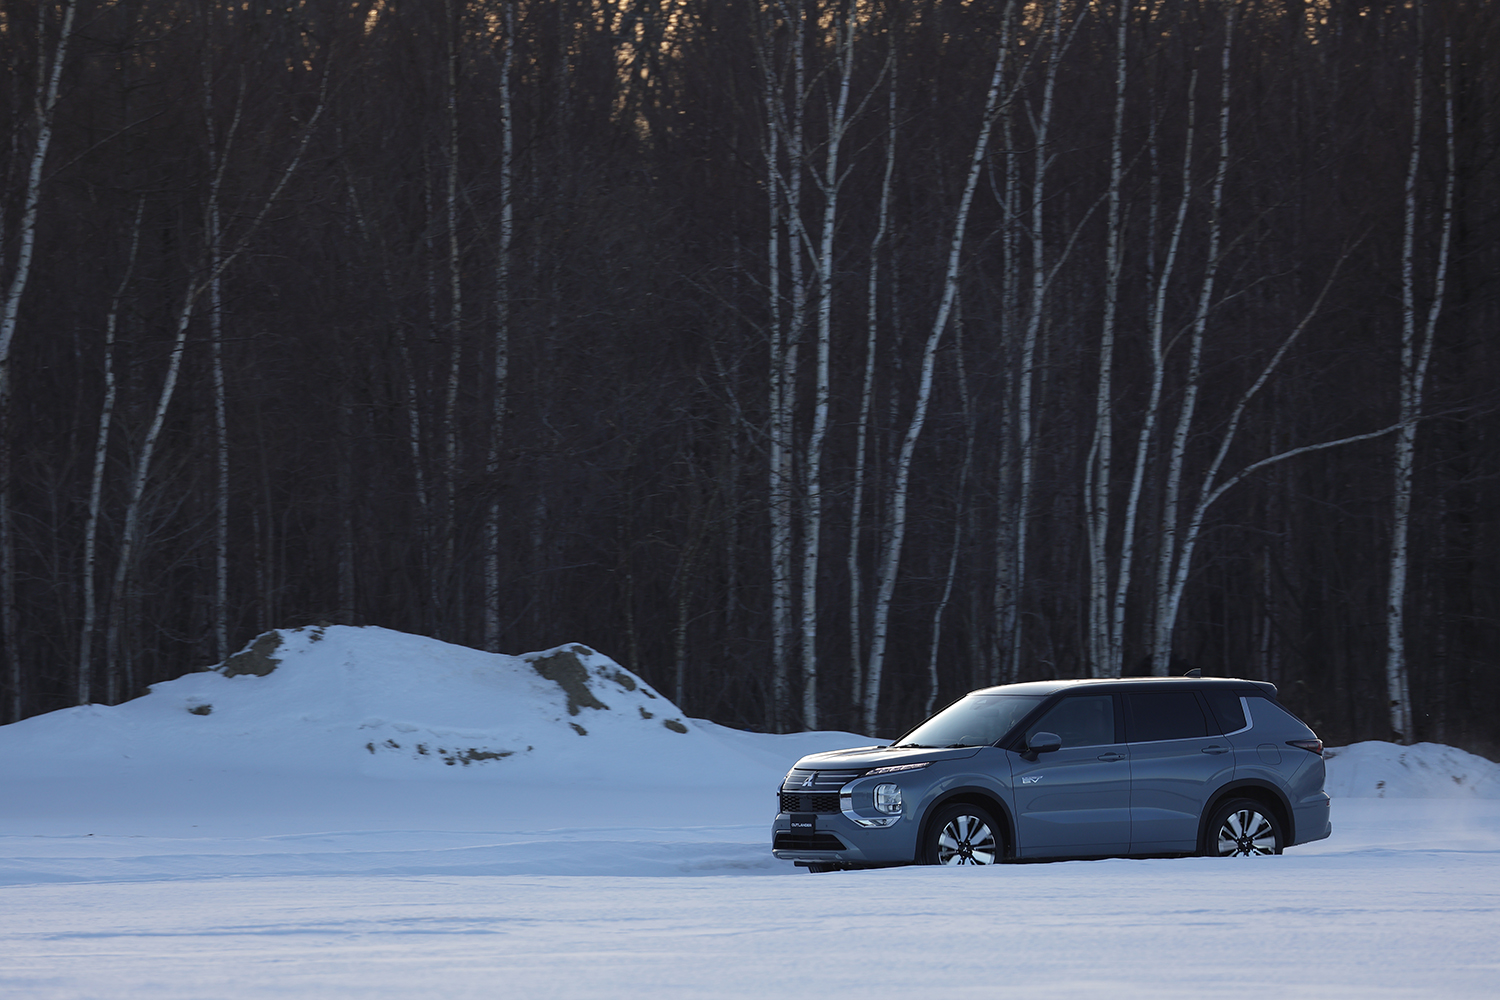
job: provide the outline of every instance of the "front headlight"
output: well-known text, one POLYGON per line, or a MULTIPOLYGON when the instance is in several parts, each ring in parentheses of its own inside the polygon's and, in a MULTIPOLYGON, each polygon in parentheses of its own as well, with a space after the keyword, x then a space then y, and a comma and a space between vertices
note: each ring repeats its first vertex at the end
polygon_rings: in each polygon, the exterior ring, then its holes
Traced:
POLYGON ((889 814, 899 814, 903 806, 903 800, 900 786, 888 783, 878 784, 874 789, 874 807, 877 811, 889 814))

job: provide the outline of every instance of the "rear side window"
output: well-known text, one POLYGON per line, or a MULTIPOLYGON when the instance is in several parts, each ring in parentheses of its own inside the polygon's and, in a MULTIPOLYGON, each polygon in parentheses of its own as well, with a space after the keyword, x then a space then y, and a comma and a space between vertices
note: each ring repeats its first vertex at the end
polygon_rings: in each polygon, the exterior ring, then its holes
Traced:
POLYGON ((1209 727, 1195 693, 1191 691, 1150 691, 1125 694, 1130 743, 1135 743, 1201 737, 1208 735, 1209 727))
POLYGON ((1240 693, 1230 691, 1205 691, 1204 695, 1223 733, 1234 733, 1244 729, 1247 725, 1240 693))
POLYGON ((1051 732, 1061 737, 1063 747, 1075 747, 1105 745, 1116 743, 1113 695, 1069 696, 1050 709, 1035 723, 1028 727, 1026 735, 1028 739, 1038 732, 1051 732))
POLYGON ((1293 715, 1277 702, 1263 696, 1249 698, 1250 708, 1256 727, 1275 726, 1298 732, 1310 729, 1302 721, 1293 715))

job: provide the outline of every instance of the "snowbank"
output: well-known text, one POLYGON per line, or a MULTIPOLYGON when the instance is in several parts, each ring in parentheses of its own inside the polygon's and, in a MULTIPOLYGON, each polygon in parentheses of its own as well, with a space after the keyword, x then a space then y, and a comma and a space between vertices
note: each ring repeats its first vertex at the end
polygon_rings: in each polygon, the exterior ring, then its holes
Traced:
POLYGON ((1431 743, 1402 746, 1385 742, 1371 741, 1326 750, 1327 774, 1325 789, 1333 798, 1459 798, 1500 799, 1500 764, 1453 747, 1431 743))
POLYGON ((848 733, 813 733, 784 737, 745 733, 686 718, 673 703, 611 658, 578 643, 518 656, 493 654, 381 628, 330 627, 267 632, 219 667, 155 685, 147 695, 117 706, 80 706, 1 727, 0 834, 275 835, 328 831, 457 830, 511 831, 765 825, 774 813, 776 783, 801 754, 871 742, 848 733))

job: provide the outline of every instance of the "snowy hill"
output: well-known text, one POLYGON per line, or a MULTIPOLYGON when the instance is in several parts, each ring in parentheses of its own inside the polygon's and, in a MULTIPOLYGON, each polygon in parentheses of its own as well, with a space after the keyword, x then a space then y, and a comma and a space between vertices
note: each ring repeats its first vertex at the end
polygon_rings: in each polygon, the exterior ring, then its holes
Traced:
POLYGON ((380 628, 331 627, 268 632, 216 668, 155 685, 147 695, 118 706, 79 706, 0 728, 0 758, 8 762, 0 783, 0 833, 182 835, 207 831, 244 836, 347 830, 439 829, 534 830, 563 827, 764 825, 774 812, 774 787, 792 761, 804 753, 869 742, 846 732, 765 737, 686 718, 671 702, 609 657, 576 643, 522 656, 498 655, 380 628))

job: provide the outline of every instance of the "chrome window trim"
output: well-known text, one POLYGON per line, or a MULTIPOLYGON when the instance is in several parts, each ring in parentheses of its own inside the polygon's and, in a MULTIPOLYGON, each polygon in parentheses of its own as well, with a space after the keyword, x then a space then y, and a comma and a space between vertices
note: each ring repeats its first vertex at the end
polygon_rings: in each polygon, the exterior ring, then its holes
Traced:
POLYGON ((1238 735, 1249 731, 1254 725, 1247 697, 1241 695, 1240 701, 1246 724, 1241 728, 1233 732, 1223 734, 1226 736, 1238 735))

